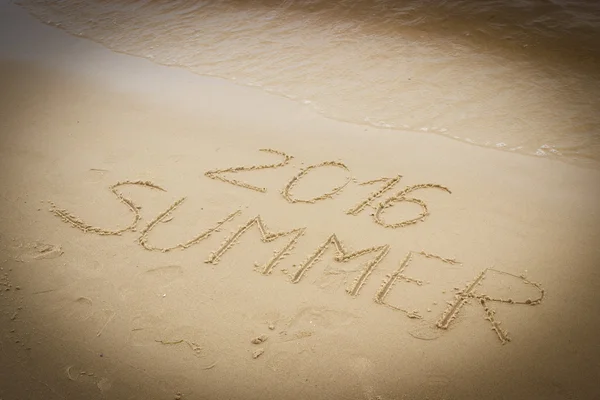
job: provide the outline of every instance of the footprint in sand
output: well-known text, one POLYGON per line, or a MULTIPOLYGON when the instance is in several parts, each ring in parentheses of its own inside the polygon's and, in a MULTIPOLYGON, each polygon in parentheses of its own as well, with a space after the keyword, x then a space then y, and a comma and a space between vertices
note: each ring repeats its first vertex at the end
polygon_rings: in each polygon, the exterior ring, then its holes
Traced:
POLYGON ((376 390, 374 386, 375 377, 374 364, 371 360, 365 357, 357 357, 350 360, 349 366, 356 379, 364 395, 364 398, 368 400, 383 400, 382 396, 376 394, 376 390))
POLYGON ((121 287, 121 292, 127 300, 154 297, 159 298, 166 292, 171 285, 183 279, 184 272, 182 267, 178 265, 165 265, 167 266, 153 267, 149 268, 135 276, 133 280, 127 284, 121 287))
POLYGON ((428 371, 426 375, 426 379, 425 380, 426 384, 429 388, 433 388, 442 391, 446 388, 448 388, 448 385, 452 383, 448 375, 440 372, 428 371))
POLYGON ((70 381, 77 382, 84 384, 88 384, 95 385, 98 389, 103 395, 107 392, 112 388, 112 384, 111 380, 105 377, 97 376, 94 372, 88 371, 81 367, 78 367, 74 365, 70 365, 65 368, 65 375, 70 381))
POLYGON ((219 360, 219 347, 215 338, 209 338, 202 330, 200 326, 177 326, 173 327, 169 327, 163 331, 160 338, 154 342, 169 347, 174 351, 180 352, 182 359, 191 358, 195 365, 203 369, 210 369, 216 366, 219 360))
POLYGON ((109 171, 105 169, 95 168, 90 168, 87 172, 87 180, 95 183, 100 182, 104 180, 109 171))
POLYGON ((301 361, 304 355, 286 351, 280 351, 275 353, 267 353, 265 356, 266 360, 265 365, 272 371, 279 374, 284 374, 294 376, 300 375, 300 365, 307 365, 301 361))
POLYGON ((90 279, 75 279, 61 286, 54 284, 52 288, 34 292, 31 302, 38 310, 51 317, 53 321, 70 324, 77 322, 74 326, 83 329, 88 333, 92 332, 99 337, 105 329, 109 329, 110 324, 117 315, 118 305, 118 296, 112 283, 103 278, 92 278, 90 279))
POLYGON ((434 340, 440 337, 444 334, 444 330, 438 328, 435 324, 435 322, 424 320, 417 320, 412 322, 411 327, 408 329, 408 333, 413 337, 417 339, 424 340, 434 340))
POLYGON ((162 346, 164 350, 177 354, 181 359, 193 361, 194 365, 202 369, 210 369, 216 366, 219 360, 219 347, 216 338, 209 338, 200 326, 172 326, 161 317, 148 315, 135 317, 131 322, 131 329, 128 341, 129 344, 135 346, 153 347, 162 346))
POLYGON ((40 242, 33 242, 21 246, 19 254, 16 259, 22 262, 32 262, 37 260, 48 259, 52 259, 60 257, 63 253, 62 246, 60 245, 56 245, 48 244, 40 242))
POLYGON ((135 316, 130 322, 130 331, 128 341, 129 344, 135 346, 155 346, 166 326, 166 322, 161 317, 149 315, 135 316))
POLYGON ((93 314, 93 300, 87 297, 82 296, 74 299, 67 300, 66 303, 62 308, 64 317, 69 320, 84 321, 88 320, 93 314))
POLYGON ((356 315, 346 312, 336 310, 325 307, 305 307, 300 309, 291 317, 287 319, 282 327, 284 329, 279 332, 279 342, 286 342, 295 341, 308 338, 316 334, 330 332, 339 329, 346 329, 352 322, 358 318, 356 315))
POLYGON ((64 321, 69 322, 75 321, 83 323, 81 326, 94 331, 95 335, 99 338, 116 316, 115 310, 95 307, 92 299, 85 296, 80 296, 75 298, 71 297, 65 298, 58 302, 53 311, 57 314, 57 318, 64 321))
POLYGON ((357 318, 359 317, 351 313, 328 308, 326 307, 305 307, 298 310, 298 312, 288 320, 287 327, 289 329, 297 330, 316 329, 332 329, 345 327, 353 323, 357 318))

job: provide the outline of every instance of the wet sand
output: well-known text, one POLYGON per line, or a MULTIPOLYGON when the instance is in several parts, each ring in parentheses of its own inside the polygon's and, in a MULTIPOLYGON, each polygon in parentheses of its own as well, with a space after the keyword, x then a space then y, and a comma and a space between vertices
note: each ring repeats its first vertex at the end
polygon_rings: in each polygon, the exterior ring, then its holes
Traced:
POLYGON ((3 5, 0 63, 0 173, 3 189, 0 198, 0 399, 251 399, 255 398, 376 399, 535 399, 594 398, 598 369, 598 270, 600 234, 600 172, 556 162, 476 147, 437 136, 382 130, 329 120, 293 102, 221 80, 201 77, 110 51, 41 24, 13 6, 3 5), (23 39, 17 46, 6 33, 23 39))

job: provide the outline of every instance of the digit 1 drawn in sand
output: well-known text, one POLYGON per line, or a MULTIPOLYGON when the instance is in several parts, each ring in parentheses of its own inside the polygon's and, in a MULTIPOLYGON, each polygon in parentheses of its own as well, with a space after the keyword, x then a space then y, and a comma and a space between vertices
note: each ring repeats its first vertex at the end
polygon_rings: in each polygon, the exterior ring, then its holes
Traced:
POLYGON ((258 151, 280 155, 284 157, 283 162, 272 164, 265 164, 253 166, 246 166, 232 167, 224 169, 217 169, 208 171, 204 174, 209 178, 222 181, 237 186, 260 192, 264 193, 268 190, 264 187, 260 187, 249 184, 233 179, 226 178, 221 174, 226 173, 235 173, 247 171, 278 168, 287 165, 293 157, 283 152, 271 149, 265 148, 258 151))
POLYGON ((154 229, 159 222, 170 222, 167 219, 174 210, 185 201, 185 198, 181 198, 168 207, 165 211, 159 214, 152 220, 151 220, 142 231, 140 236, 138 239, 138 243, 143 246, 146 250, 166 252, 176 249, 186 249, 209 237, 213 233, 219 229, 222 225, 231 220, 241 212, 238 210, 234 211, 218 222, 214 226, 199 234, 190 240, 184 243, 180 243, 171 247, 162 248, 156 247, 148 243, 148 235, 152 229, 154 229))
POLYGON ((274 256, 263 265, 255 265, 256 269, 264 275, 270 274, 274 268, 294 247, 299 239, 304 233, 307 228, 298 228, 286 231, 278 232, 271 232, 259 216, 249 220, 246 224, 242 226, 221 244, 219 248, 215 252, 211 253, 205 263, 217 264, 224 253, 236 244, 239 240, 241 236, 253 226, 257 226, 263 243, 271 242, 281 237, 291 235, 291 240, 280 250, 275 252, 274 256))
MULTIPOLYGON (((380 288, 377 292, 374 299, 375 303, 387 306, 388 307, 405 313, 409 318, 418 319, 422 319, 422 317, 418 311, 410 311, 390 304, 385 302, 385 299, 390 292, 392 288, 399 279, 409 283, 414 283, 419 286, 423 286, 423 281, 406 276, 404 272, 412 259, 414 252, 410 251, 401 263, 399 268, 394 272, 386 276, 380 288)), ((421 251, 419 254, 424 256, 427 258, 435 258, 447 264, 459 264, 456 260, 449 258, 444 258, 440 256, 421 251)))
POLYGON ((390 250, 390 245, 375 246, 353 252, 350 252, 345 249, 342 243, 333 233, 324 243, 317 248, 315 252, 311 255, 300 265, 298 269, 292 277, 292 283, 298 283, 312 266, 317 263, 331 243, 335 246, 336 253, 334 260, 338 262, 345 262, 369 253, 377 253, 374 258, 363 264, 361 273, 355 278, 353 282, 345 291, 353 297, 358 295, 361 288, 365 283, 369 276, 378 264, 383 260, 390 250))
POLYGON ((303 169, 286 184, 281 193, 286 200, 291 203, 314 203, 318 201, 334 197, 332 196, 345 188, 351 180, 350 175, 342 185, 335 187, 330 191, 322 195, 309 199, 295 199, 291 193, 291 189, 298 183, 301 178, 316 168, 329 166, 334 167, 338 167, 350 172, 348 168, 344 163, 335 161, 326 161, 321 163, 309 166, 303 169))
POLYGON ((141 218, 139 212, 139 207, 132 201, 116 190, 118 187, 128 185, 134 185, 146 187, 162 191, 166 191, 163 188, 149 181, 125 181, 121 181, 109 187, 110 191, 118 198, 121 203, 125 204, 134 215, 134 219, 126 228, 111 230, 93 226, 84 222, 78 217, 68 212, 67 210, 58 208, 54 203, 50 202, 51 206, 50 211, 65 222, 76 228, 81 230, 85 233, 91 232, 101 235, 118 235, 129 230, 134 231, 137 224, 141 218))
POLYGON ((422 200, 414 198, 407 198, 405 195, 415 190, 429 188, 437 188, 445 191, 451 194, 451 191, 447 188, 443 186, 435 184, 419 184, 417 185, 410 186, 379 204, 374 215, 375 222, 385 227, 392 228, 399 228, 414 224, 425 219, 429 214, 427 206, 422 200), (422 211, 417 217, 412 219, 390 224, 385 222, 382 218, 382 216, 384 209, 391 207, 394 202, 409 202, 417 204, 422 207, 422 211))
POLYGON ((369 195, 366 200, 361 202, 352 208, 346 211, 346 214, 353 215, 357 215, 373 202, 376 199, 380 197, 385 193, 390 190, 400 181, 402 177, 400 174, 395 177, 391 178, 381 178, 365 182, 360 183, 360 185, 368 185, 380 182, 386 182, 381 189, 369 195))
POLYGON ((466 285, 465 289, 461 290, 456 294, 453 302, 449 302, 448 308, 444 312, 436 325, 439 329, 448 329, 451 323, 457 316, 462 307, 467 304, 469 299, 477 299, 479 304, 484 308, 485 316, 485 320, 489 321, 499 340, 504 344, 511 340, 507 331, 500 328, 501 322, 495 319, 495 311, 488 306, 488 302, 500 302, 505 303, 535 306, 540 304, 545 296, 545 292, 539 283, 531 282, 522 275, 520 276, 491 268, 487 268, 480 273, 472 282, 466 285), (502 274, 519 279, 526 285, 536 288, 539 293, 539 297, 535 299, 518 300, 498 298, 494 298, 482 293, 477 293, 476 288, 487 276, 490 271, 495 273, 502 274))

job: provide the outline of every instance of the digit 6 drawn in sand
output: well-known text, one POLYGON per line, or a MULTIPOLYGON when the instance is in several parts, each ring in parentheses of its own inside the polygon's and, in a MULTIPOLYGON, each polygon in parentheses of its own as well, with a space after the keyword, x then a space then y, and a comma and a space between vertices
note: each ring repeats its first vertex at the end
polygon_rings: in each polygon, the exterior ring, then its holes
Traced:
POLYGON ((436 184, 420 184, 416 185, 410 186, 395 195, 390 197, 379 204, 374 215, 374 219, 376 223, 388 228, 399 228, 414 224, 425 219, 429 214, 427 206, 422 200, 414 198, 406 198, 406 194, 419 189, 432 188, 437 188, 445 191, 451 194, 451 191, 446 187, 436 184), (395 223, 387 223, 382 219, 382 215, 385 209, 393 206, 393 202, 409 202, 417 204, 422 208, 422 212, 415 218, 395 223))
POLYGON ((347 166, 343 162, 330 161, 326 161, 321 163, 309 166, 303 169, 287 183, 281 193, 286 200, 291 203, 314 203, 318 201, 333 197, 333 195, 341 191, 351 180, 350 176, 346 179, 345 183, 332 189, 331 191, 319 196, 307 200, 294 198, 291 193, 291 189, 298 183, 300 179, 312 170, 321 167, 329 166, 342 168, 348 172, 350 172, 347 166))
POLYGON ((242 166, 223 169, 217 169, 208 171, 204 174, 209 178, 222 181, 233 185, 264 193, 268 190, 265 188, 252 185, 233 179, 226 178, 221 175, 224 173, 235 173, 247 171, 278 168, 287 165, 293 157, 280 151, 265 148, 258 151, 281 155, 285 158, 282 162, 274 164, 265 164, 253 166, 242 166))
POLYGON ((127 206, 134 215, 134 220, 127 226, 125 228, 113 230, 96 227, 86 223, 76 216, 63 209, 59 209, 54 203, 50 202, 51 206, 50 211, 65 222, 82 231, 85 233, 91 232, 101 235, 118 235, 129 230, 134 231, 137 224, 141 218, 139 212, 139 207, 132 201, 116 190, 118 187, 128 185, 134 185, 146 187, 162 191, 166 191, 163 188, 149 181, 121 181, 109 187, 110 191, 123 203, 127 206))

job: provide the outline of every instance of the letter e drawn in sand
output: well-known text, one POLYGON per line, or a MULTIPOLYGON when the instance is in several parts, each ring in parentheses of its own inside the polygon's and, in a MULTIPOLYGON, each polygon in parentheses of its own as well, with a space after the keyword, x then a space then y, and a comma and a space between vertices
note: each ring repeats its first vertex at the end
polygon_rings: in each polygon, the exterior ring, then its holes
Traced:
POLYGON ((318 201, 333 197, 337 193, 343 190, 352 179, 349 175, 345 182, 341 185, 335 187, 328 192, 310 199, 299 199, 294 197, 291 192, 293 187, 298 184, 299 180, 311 171, 321 167, 337 167, 343 169, 349 173, 350 171, 344 163, 335 161, 327 161, 317 164, 311 165, 303 169, 288 182, 284 187, 281 193, 286 200, 291 203, 308 203, 312 204, 318 201))
POLYGON ((346 211, 346 214, 353 215, 357 215, 364 210, 367 206, 371 206, 372 202, 378 198, 379 198, 385 193, 390 190, 400 181, 402 177, 400 174, 392 178, 380 178, 373 180, 365 182, 360 183, 361 186, 375 184, 373 183, 385 182, 381 189, 369 195, 367 199, 357 204, 357 205, 346 211))
POLYGON ((290 241, 282 248, 275 252, 274 256, 262 265, 254 265, 261 274, 266 275, 270 274, 275 267, 295 246, 300 237, 304 234, 306 228, 298 228, 286 231, 276 232, 270 231, 259 215, 249 220, 246 224, 242 226, 223 242, 217 250, 209 255, 205 263, 217 264, 222 256, 226 252, 238 242, 242 235, 255 225, 257 226, 263 243, 271 242, 283 236, 291 236, 290 241))
POLYGON ((540 284, 528 280, 522 275, 520 276, 491 268, 487 268, 480 273, 473 281, 466 285, 465 289, 458 291, 453 302, 450 302, 448 306, 436 324, 439 329, 447 329, 465 304, 469 303, 469 299, 474 299, 483 307, 485 314, 485 320, 489 321, 492 329, 496 334, 501 343, 505 344, 511 340, 507 331, 500 327, 501 322, 495 319, 495 310, 491 309, 488 304, 490 302, 498 302, 516 305, 525 305, 534 306, 538 305, 542 302, 545 295, 545 291, 540 284), (523 284, 534 288, 538 291, 539 295, 536 299, 516 300, 509 298, 499 298, 491 297, 486 294, 477 292, 477 286, 481 285, 483 280, 487 278, 489 272, 515 278, 521 280, 523 284))
POLYGON ((166 252, 176 249, 186 249, 209 237, 213 233, 217 231, 221 226, 235 218, 240 212, 239 210, 234 211, 221 220, 216 222, 214 226, 199 234, 185 243, 180 243, 170 247, 164 247, 162 248, 151 245, 148 241, 148 234, 161 222, 171 222, 167 219, 171 213, 185 201, 185 198, 181 198, 168 207, 166 210, 159 214, 152 220, 147 225, 142 231, 140 236, 138 239, 138 243, 143 246, 146 250, 166 252))
POLYGON ((68 212, 67 210, 58 208, 52 201, 50 211, 65 222, 82 231, 85 233, 93 233, 101 235, 119 235, 127 231, 134 231, 140 219, 141 219, 139 211, 140 207, 136 205, 133 201, 127 198, 116 189, 121 186, 133 185, 151 188, 156 190, 165 191, 163 188, 149 181, 128 181, 121 181, 109 187, 110 191, 118 198, 121 203, 125 204, 134 215, 134 219, 129 225, 124 228, 112 230, 93 226, 83 221, 78 217, 68 212))
MULTIPOLYGON (((379 290, 377 291, 374 299, 375 303, 384 305, 394 310, 400 311, 406 314, 407 317, 413 319, 422 319, 422 317, 418 311, 409 311, 403 308, 392 305, 384 301, 391 291, 397 281, 401 280, 409 283, 413 283, 419 286, 423 286, 423 281, 418 279, 412 278, 404 275, 404 272, 412 260, 414 252, 410 251, 403 260, 397 270, 386 276, 379 290)), ((460 264, 456 260, 439 256, 422 251, 418 254, 430 258, 435 258, 447 264, 460 264)))
POLYGON ((429 213, 426 203, 419 199, 413 198, 408 198, 405 196, 409 193, 419 189, 434 188, 440 189, 451 194, 451 191, 446 187, 436 184, 419 184, 417 185, 409 186, 395 195, 388 198, 379 204, 373 217, 376 223, 388 228, 399 228, 414 224, 420 221, 423 222, 429 213), (416 204, 420 206, 423 211, 415 218, 395 223, 388 223, 383 220, 382 216, 385 209, 393 206, 397 202, 408 202, 416 204))
POLYGON ((288 164, 293 157, 283 152, 276 150, 265 148, 258 151, 275 154, 285 157, 283 161, 279 163, 269 164, 264 164, 252 166, 244 166, 232 167, 224 169, 216 169, 205 172, 205 176, 206 176, 212 179, 218 180, 237 186, 256 191, 264 193, 268 189, 256 186, 231 178, 227 178, 222 175, 225 173, 237 173, 247 171, 251 171, 267 169, 273 169, 283 167, 288 164))
POLYGON ((354 297, 358 295, 360 290, 367 280, 369 276, 380 262, 386 257, 390 249, 389 245, 374 246, 360 250, 352 252, 346 250, 341 242, 334 233, 324 243, 317 248, 315 252, 311 255, 301 264, 296 272, 292 276, 292 283, 298 283, 312 266, 319 261, 324 253, 331 244, 335 246, 336 253, 334 260, 338 262, 346 262, 352 259, 371 253, 377 253, 374 258, 363 264, 360 274, 355 278, 353 282, 346 290, 347 293, 354 297))

